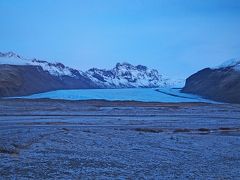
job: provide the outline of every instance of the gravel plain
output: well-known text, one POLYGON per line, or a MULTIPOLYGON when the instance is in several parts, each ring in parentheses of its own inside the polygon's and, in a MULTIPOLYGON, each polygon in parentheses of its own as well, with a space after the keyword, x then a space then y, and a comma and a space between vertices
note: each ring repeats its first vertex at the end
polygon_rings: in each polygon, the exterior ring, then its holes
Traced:
POLYGON ((107 101, 101 100, 75 101, 40 99, 36 100, 11 99, 7 100, 0 100, 0 179, 240 179, 240 105, 228 104, 186 103, 148 103, 129 101, 107 101))

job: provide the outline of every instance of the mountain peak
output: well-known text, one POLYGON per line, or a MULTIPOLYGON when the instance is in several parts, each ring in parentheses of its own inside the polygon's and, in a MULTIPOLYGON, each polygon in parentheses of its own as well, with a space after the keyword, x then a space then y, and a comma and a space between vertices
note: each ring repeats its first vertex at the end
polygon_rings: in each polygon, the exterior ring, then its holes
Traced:
POLYGON ((19 55, 15 53, 10 51, 11 52, 5 52, 7 53, 0 52, 0 64, 18 65, 26 65, 30 62, 29 61, 23 58, 19 55))
POLYGON ((125 68, 129 68, 127 69, 132 68, 134 67, 132 64, 125 62, 121 63, 117 63, 116 66, 117 69, 125 68))
POLYGON ((35 58, 31 59, 27 59, 23 58, 17 54, 13 52, 9 52, 5 53, 0 52, 0 64, 17 65, 25 65, 36 66, 40 67, 45 71, 49 72, 49 74, 60 77, 63 76, 68 76, 75 77, 77 73, 78 74, 81 74, 81 72, 70 68, 65 66, 61 63, 55 62, 57 63, 51 63, 47 61, 43 60, 40 60, 35 58))
POLYGON ((82 75, 98 87, 105 88, 118 88, 151 87, 157 87, 170 85, 169 80, 161 75, 158 71, 154 69, 150 69, 145 66, 141 65, 133 65, 127 62, 117 63, 115 67, 108 70, 104 69, 92 68, 85 72, 68 67, 61 63, 52 63, 47 61, 41 60, 35 58, 31 59, 26 59, 21 57, 15 53, 11 52, 5 53, 0 53, 0 64, 19 65, 35 66, 39 67, 39 71, 44 71, 49 73, 50 75, 59 77, 61 79, 65 77, 71 77, 77 79, 79 79, 82 75))
POLYGON ((240 64, 240 58, 232 58, 232 59, 225 61, 222 65, 221 63, 220 67, 233 67, 240 64))
POLYGON ((240 58, 234 58, 230 59, 226 61, 219 66, 215 68, 212 69, 227 69, 225 68, 230 69, 232 69, 236 71, 240 71, 240 58))
POLYGON ((148 68, 145 66, 141 65, 137 65, 136 68, 140 70, 146 71, 148 68))
POLYGON ((128 69, 135 69, 145 71, 147 71, 148 68, 145 66, 141 65, 137 65, 135 66, 127 62, 122 62, 124 63, 117 63, 116 66, 117 69, 125 68, 128 69))
POLYGON ((11 51, 5 53, 1 52, 0 53, 0 57, 10 57, 8 58, 12 57, 17 58, 21 58, 19 55, 11 51))
POLYGON ((157 70, 153 69, 148 69, 146 66, 140 65, 135 66, 129 63, 125 62, 121 63, 117 63, 115 67, 114 68, 109 70, 93 68, 88 70, 86 73, 88 77, 100 86, 103 87, 111 88, 113 87, 117 88, 128 87, 155 87, 164 86, 168 85, 167 80, 167 79, 162 77, 157 70))

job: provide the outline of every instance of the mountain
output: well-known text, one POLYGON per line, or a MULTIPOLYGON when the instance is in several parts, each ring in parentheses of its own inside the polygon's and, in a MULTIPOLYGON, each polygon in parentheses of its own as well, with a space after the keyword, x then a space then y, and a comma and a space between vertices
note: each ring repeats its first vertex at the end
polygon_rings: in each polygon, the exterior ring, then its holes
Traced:
POLYGON ((14 53, 13 52, 3 53, 0 52, 0 65, 6 64, 11 65, 20 66, 36 66, 40 67, 43 71, 45 71, 54 76, 61 77, 61 76, 78 77, 78 76, 83 74, 83 72, 67 67, 60 63, 50 63, 46 61, 34 59, 28 59, 21 57, 21 56, 14 53))
POLYGON ((26 59, 12 52, 4 53, 0 53, 0 96, 19 96, 61 89, 71 89, 94 88, 127 88, 150 87, 162 87, 172 85, 168 79, 159 74, 158 70, 149 69, 145 66, 140 65, 134 66, 128 63, 117 63, 115 67, 109 70, 93 68, 85 72, 68 67, 60 63, 51 63, 46 61, 35 59, 26 59))
POLYGON ((168 84, 167 79, 165 79, 159 74, 157 70, 151 69, 149 69, 145 66, 140 65, 136 66, 134 66, 128 63, 117 63, 115 67, 113 69, 109 70, 105 70, 101 69, 93 68, 87 71, 86 74, 89 78, 99 86, 105 88, 117 88, 144 87, 152 87, 167 86, 168 84))
POLYGON ((221 65, 217 67, 213 68, 206 68, 194 74, 188 78, 187 77, 186 83, 182 91, 186 93, 191 93, 200 95, 207 98, 213 99, 213 100, 226 102, 233 103, 240 103, 240 59, 232 59, 225 62, 221 65))
POLYGON ((0 53, 0 97, 11 96, 19 96, 26 95, 54 90, 63 89, 93 88, 96 88, 96 85, 88 78, 83 75, 81 71, 79 71, 66 67, 60 63, 51 63, 34 59, 31 60, 25 59, 11 52, 9 53, 0 53))

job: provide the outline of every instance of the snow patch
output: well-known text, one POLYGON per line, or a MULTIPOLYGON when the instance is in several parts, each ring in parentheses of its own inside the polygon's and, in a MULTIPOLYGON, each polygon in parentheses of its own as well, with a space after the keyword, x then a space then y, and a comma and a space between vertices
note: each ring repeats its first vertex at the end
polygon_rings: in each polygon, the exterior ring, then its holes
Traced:
POLYGON ((0 64, 18 65, 27 65, 31 62, 27 60, 23 58, 22 58, 18 55, 12 52, 5 53, 1 53, 0 51, 0 64))
POLYGON ((60 63, 49 63, 49 62, 36 59, 27 59, 20 56, 12 52, 4 53, 0 53, 0 64, 19 65, 26 65, 39 66, 45 71, 49 72, 51 75, 59 77, 66 76, 77 78, 84 76, 94 82, 98 87, 107 88, 122 88, 151 87, 182 87, 182 83, 178 83, 181 81, 172 81, 167 77, 162 75, 156 70, 147 68, 146 66, 140 65, 135 66, 125 62, 123 63, 117 63, 115 67, 110 70, 93 68, 85 72, 84 72, 67 67, 60 63))
POLYGON ((27 59, 20 56, 12 52, 7 52, 9 53, 0 53, 0 64, 17 65, 27 65, 38 66, 42 67, 43 70, 48 72, 52 75, 57 76, 67 76, 73 77, 77 76, 73 73, 71 68, 67 67, 60 63, 48 63, 50 62, 34 59, 27 59))
POLYGON ((140 65, 136 66, 134 66, 128 63, 117 63, 115 67, 113 69, 109 70, 103 70, 94 68, 87 71, 86 73, 88 77, 98 84, 99 84, 104 87, 115 87, 119 88, 124 87, 164 87, 168 85, 167 79, 162 77, 163 76, 159 74, 157 70, 153 69, 149 69, 145 66, 140 65))
POLYGON ((59 63, 50 63, 43 61, 33 60, 32 62, 31 60, 31 65, 37 66, 41 66, 44 71, 48 71, 51 75, 58 76, 68 76, 72 77, 76 76, 72 73, 70 68, 64 66, 63 64, 59 63))
POLYGON ((215 68, 212 69, 230 68, 233 69, 236 71, 240 71, 240 58, 235 58, 228 60, 223 63, 219 66, 215 68))

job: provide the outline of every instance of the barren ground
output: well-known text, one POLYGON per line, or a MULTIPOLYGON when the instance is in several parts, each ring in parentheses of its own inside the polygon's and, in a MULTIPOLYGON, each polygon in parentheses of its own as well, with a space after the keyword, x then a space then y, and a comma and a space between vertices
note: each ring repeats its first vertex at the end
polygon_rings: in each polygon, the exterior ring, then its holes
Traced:
POLYGON ((188 179, 239 179, 240 175, 240 105, 226 104, 184 103, 146 103, 127 101, 123 102, 95 101, 70 101, 41 99, 43 100, 0 100, 0 179, 26 179, 30 178, 37 179, 82 179, 123 179, 127 178, 132 179, 140 178, 147 179, 167 179, 171 178, 188 179))

